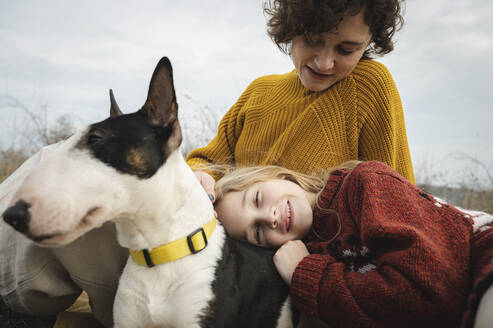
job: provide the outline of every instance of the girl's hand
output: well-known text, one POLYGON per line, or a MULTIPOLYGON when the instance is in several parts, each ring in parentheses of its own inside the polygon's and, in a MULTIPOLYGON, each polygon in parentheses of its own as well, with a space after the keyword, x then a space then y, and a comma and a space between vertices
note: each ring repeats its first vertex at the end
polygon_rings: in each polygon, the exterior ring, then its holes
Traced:
POLYGON ((297 266, 302 259, 309 254, 308 250, 305 245, 301 240, 292 240, 294 241, 289 241, 284 244, 278 249, 273 258, 274 263, 279 273, 285 282, 289 285, 291 284, 292 276, 297 266))
POLYGON ((202 171, 194 171, 194 173, 211 200, 213 203, 215 200, 215 191, 214 189, 215 185, 215 181, 213 177, 207 173, 202 171))

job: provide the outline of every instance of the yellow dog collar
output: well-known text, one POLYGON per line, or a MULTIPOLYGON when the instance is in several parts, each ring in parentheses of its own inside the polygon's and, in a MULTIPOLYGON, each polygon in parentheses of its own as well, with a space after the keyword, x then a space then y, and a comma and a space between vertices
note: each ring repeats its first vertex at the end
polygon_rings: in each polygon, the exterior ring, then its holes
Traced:
POLYGON ((135 263, 144 266, 151 267, 176 260, 191 254, 194 254, 206 248, 208 240, 214 231, 216 226, 216 219, 214 216, 213 220, 188 235, 187 236, 169 243, 155 248, 149 251, 147 249, 136 251, 129 249, 130 254, 135 263))

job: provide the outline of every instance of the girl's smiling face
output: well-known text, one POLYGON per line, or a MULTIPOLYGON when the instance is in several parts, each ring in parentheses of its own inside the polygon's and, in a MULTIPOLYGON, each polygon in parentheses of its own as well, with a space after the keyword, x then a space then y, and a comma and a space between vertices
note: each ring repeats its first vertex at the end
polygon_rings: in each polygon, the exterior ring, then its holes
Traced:
POLYGON ((215 209, 221 222, 230 235, 234 238, 246 241, 255 245, 267 247, 278 247, 290 240, 301 239, 307 235, 312 225, 313 216, 312 207, 315 201, 316 195, 305 191, 296 183, 282 179, 271 179, 266 181, 254 183, 245 190, 229 192, 215 205, 215 209))
POLYGON ((371 35, 369 27, 364 21, 363 10, 355 16, 348 15, 340 23, 335 31, 320 34, 316 40, 309 41, 302 35, 294 37, 291 44, 291 58, 295 67, 302 84, 308 89, 316 92, 325 90, 346 77, 350 74, 359 62, 371 39, 371 35))

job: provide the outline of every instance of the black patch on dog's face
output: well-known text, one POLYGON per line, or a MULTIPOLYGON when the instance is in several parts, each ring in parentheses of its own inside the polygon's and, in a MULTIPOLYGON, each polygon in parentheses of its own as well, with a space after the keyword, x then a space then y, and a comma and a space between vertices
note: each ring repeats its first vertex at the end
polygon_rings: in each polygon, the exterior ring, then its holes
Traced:
POLYGON ((171 63, 167 57, 163 57, 158 63, 151 78, 147 99, 142 108, 133 114, 124 115, 117 104, 112 91, 110 89, 110 99, 111 103, 110 118, 90 126, 88 132, 79 141, 75 148, 89 149, 94 157, 123 173, 134 175, 142 179, 151 177, 163 165, 170 154, 179 148, 182 140, 181 130, 178 120, 178 107, 174 87, 171 63))
POLYGON ((166 145, 173 133, 173 126, 162 126, 151 125, 141 111, 135 113, 112 117, 98 123, 92 124, 87 132, 78 143, 77 148, 88 148, 94 157, 123 173, 134 175, 142 179, 151 177, 165 163, 166 159, 169 155, 166 145))

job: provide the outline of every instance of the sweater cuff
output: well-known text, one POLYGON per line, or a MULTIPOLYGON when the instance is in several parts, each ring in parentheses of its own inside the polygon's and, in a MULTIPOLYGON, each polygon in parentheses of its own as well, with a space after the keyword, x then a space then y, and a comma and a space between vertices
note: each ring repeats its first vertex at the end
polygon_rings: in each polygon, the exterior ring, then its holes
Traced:
POLYGON ((194 170, 194 171, 202 168, 211 165, 208 161, 198 158, 188 158, 187 157, 186 162, 191 169, 194 170))
POLYGON ((305 257, 297 266, 293 274, 291 284, 291 298, 293 303, 300 312, 315 317, 319 317, 318 312, 318 299, 320 283, 327 266, 336 261, 331 257, 326 254, 322 255, 318 254, 312 254, 305 257))

